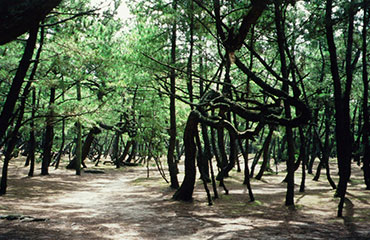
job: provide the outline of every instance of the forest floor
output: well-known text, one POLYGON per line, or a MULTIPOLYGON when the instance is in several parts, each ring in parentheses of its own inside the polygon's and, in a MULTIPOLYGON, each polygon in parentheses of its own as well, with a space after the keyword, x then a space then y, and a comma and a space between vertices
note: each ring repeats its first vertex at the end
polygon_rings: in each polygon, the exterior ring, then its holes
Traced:
MULTIPOLYGON (((76 177, 73 172, 62 168, 55 170, 51 167, 49 176, 39 176, 40 169, 36 168, 36 176, 31 178, 27 177, 28 168, 22 166, 24 158, 11 161, 9 172, 8 191, 6 195, 0 197, 0 216, 9 218, 0 220, 0 239, 111 239, 278 239, 370 239, 370 191, 365 191, 362 182, 361 170, 357 165, 353 165, 353 176, 348 189, 348 199, 345 205, 344 218, 336 218, 337 199, 333 197, 334 193, 326 179, 324 171, 319 181, 312 181, 313 176, 308 174, 305 193, 298 193, 299 185, 296 185, 295 211, 284 206, 286 184, 282 183, 285 173, 265 175, 261 181, 253 179, 252 186, 256 201, 249 202, 248 193, 243 183, 243 174, 233 170, 230 177, 225 181, 230 191, 229 195, 224 195, 219 187, 220 198, 214 201, 213 206, 208 206, 206 196, 200 181, 198 179, 192 204, 170 200, 174 192, 170 189, 153 166, 149 170, 149 179, 145 167, 126 167, 117 169, 109 165, 88 168, 102 170, 104 174, 83 173, 76 177), (16 220, 8 220, 12 217, 16 220)), ((336 173, 334 169, 332 174, 337 182, 336 173)), ((299 174, 297 174, 296 183, 300 183, 299 174)), ((182 182, 182 175, 178 178, 182 182)))

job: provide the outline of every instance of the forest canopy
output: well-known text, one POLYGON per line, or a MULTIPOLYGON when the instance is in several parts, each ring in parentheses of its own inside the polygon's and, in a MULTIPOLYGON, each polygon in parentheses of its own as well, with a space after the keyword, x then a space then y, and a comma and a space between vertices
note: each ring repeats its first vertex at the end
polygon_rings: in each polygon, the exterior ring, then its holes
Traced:
POLYGON ((370 142, 368 54, 369 0, 353 0, 299 1, 289 0, 229 1, 169 0, 99 1, 82 0, 44 1, 40 0, 18 1, 2 0, 0 4, 0 106, 0 146, 3 163, 0 193, 5 195, 7 186, 7 172, 9 161, 20 153, 27 157, 26 165, 30 167, 29 176, 33 176, 35 163, 42 162, 41 175, 48 175, 50 166, 58 167, 61 161, 68 161, 67 168, 75 170, 78 176, 88 159, 94 162, 109 161, 117 167, 137 165, 153 160, 170 187, 176 190, 172 199, 191 201, 198 171, 208 196, 208 203, 212 204, 211 191, 207 188, 211 181, 214 194, 217 199, 217 182, 229 193, 224 181, 232 169, 243 170, 250 200, 255 201, 249 178, 261 179, 264 173, 271 170, 272 162, 286 165, 286 181, 287 187, 285 205, 294 206, 294 177, 299 168, 301 174, 300 191, 304 192, 307 173, 312 175, 315 158, 318 163, 315 177, 319 177, 321 168, 325 169, 328 181, 339 199, 337 215, 341 217, 353 163, 362 167, 364 190, 370 190, 370 142), (329 174, 333 158, 338 168, 339 182, 334 182, 329 174), (185 164, 185 179, 180 183, 178 179, 179 164, 185 164), (255 177, 254 169, 262 156, 259 173, 255 177), (127 8, 131 14, 122 17, 122 8, 127 8), (169 181, 165 176, 168 167, 169 181), (251 155, 253 160, 248 164, 251 155))

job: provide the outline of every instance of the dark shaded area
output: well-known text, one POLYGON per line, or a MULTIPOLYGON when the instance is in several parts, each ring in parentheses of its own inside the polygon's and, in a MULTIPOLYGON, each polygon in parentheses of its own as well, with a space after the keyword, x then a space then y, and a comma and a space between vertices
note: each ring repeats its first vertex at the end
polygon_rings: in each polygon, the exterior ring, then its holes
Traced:
POLYGON ((60 0, 0 0, 0 45, 7 43, 14 40, 19 36, 23 34, 28 31, 31 27, 39 22, 55 7, 62 1, 60 0))

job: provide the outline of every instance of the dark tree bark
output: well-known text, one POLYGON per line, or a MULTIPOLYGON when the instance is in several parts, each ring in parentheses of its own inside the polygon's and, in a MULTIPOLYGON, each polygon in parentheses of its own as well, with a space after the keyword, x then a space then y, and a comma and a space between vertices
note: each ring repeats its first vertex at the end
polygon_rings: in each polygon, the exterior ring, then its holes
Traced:
POLYGON ((119 145, 121 133, 117 131, 116 130, 114 137, 112 149, 112 161, 115 163, 116 167, 116 168, 120 168, 119 155, 119 145))
POLYGON ((308 163, 308 157, 309 155, 307 154, 309 145, 310 144, 310 140, 308 140, 312 138, 311 134, 311 129, 310 127, 306 133, 307 135, 308 133, 308 138, 306 141, 305 137, 306 137, 303 132, 303 128, 299 128, 300 139, 301 143, 303 146, 300 147, 300 154, 301 156, 301 152, 304 151, 302 158, 302 162, 301 166, 302 170, 302 175, 299 192, 304 192, 305 190, 306 171, 307 161, 308 163))
POLYGON ((255 168, 256 167, 259 160, 263 152, 263 146, 262 148, 257 151, 259 152, 256 152, 254 157, 253 160, 250 173, 249 176, 251 178, 252 178, 254 174, 255 168))
MULTIPOLYGON (((35 154, 36 142, 35 137, 34 120, 36 112, 36 91, 34 87, 32 90, 32 101, 31 120, 30 124, 31 130, 30 129, 29 149, 30 147, 27 158, 29 160, 30 166, 28 176, 32 177, 34 172, 35 158, 35 154)), ((29 93, 31 86, 31 85, 34 80, 37 70, 42 50, 44 42, 44 38, 45 34, 44 35, 45 28, 41 26, 40 34, 39 47, 37 51, 34 64, 29 79, 29 81, 25 87, 25 92, 24 92, 22 101, 25 101, 26 97, 29 93)))
POLYGON ((54 135, 54 118, 53 105, 55 101, 55 88, 51 88, 50 91, 49 110, 49 114, 46 120, 46 129, 44 138, 43 157, 42 162, 41 175, 47 175, 49 174, 48 169, 51 162, 52 154, 52 150, 54 135))
MULTIPOLYGON (((76 145, 76 149, 75 154, 76 162, 75 167, 76 175, 81 175, 81 171, 82 155, 82 125, 79 118, 78 120, 77 118, 76 125, 75 123, 77 134, 76 145)), ((80 102, 81 102, 82 97, 81 94, 81 80, 79 79, 77 79, 76 84, 76 91, 77 101, 80 102)))
MULTIPOLYGON (((227 156, 225 148, 224 135, 224 130, 223 128, 219 128, 218 130, 217 128, 217 146, 220 153, 220 166, 219 166, 221 170, 217 176, 216 179, 219 180, 221 179, 221 175, 219 174, 223 171, 222 170, 226 168, 228 164, 227 156)), ((223 177, 228 177, 228 175, 224 175, 223 177)))
POLYGON ((363 152, 363 166, 364 180, 367 190, 370 190, 370 144, 369 140, 370 130, 369 105, 368 107, 369 89, 369 83, 367 67, 368 67, 367 62, 367 35, 369 19, 369 13, 368 2, 365 1, 364 6, 364 17, 363 21, 362 42, 362 77, 364 89, 363 90, 363 99, 362 106, 364 123, 363 126, 363 134, 362 138, 363 152))
POLYGON ((34 121, 36 110, 36 90, 34 89, 32 89, 32 109, 31 116, 30 129, 31 127, 30 134, 30 148, 29 155, 30 163, 30 167, 28 175, 30 177, 32 177, 34 174, 35 160, 35 153, 36 143, 35 134, 34 121))
MULTIPOLYGON (((25 111, 26 101, 32 83, 31 79, 25 87, 22 97, 21 104, 20 103, 18 118, 14 128, 11 134, 10 139, 5 152, 5 157, 2 170, 2 175, 0 185, 0 196, 6 193, 7 186, 7 182, 8 166, 9 162, 12 157, 12 154, 17 142, 18 138, 18 133, 22 123, 23 116, 25 111)), ((35 45, 39 25, 37 23, 30 31, 30 36, 27 42, 26 50, 29 44, 33 44, 33 48, 35 45)), ((36 62, 32 73, 30 77, 33 79, 35 73, 37 68, 37 64, 36 62)), ((38 59, 41 53, 42 43, 43 37, 41 37, 41 44, 38 53, 38 59)))
POLYGON ((135 163, 135 161, 137 148, 137 144, 138 145, 136 141, 133 141, 133 145, 132 146, 131 151, 128 158, 124 163, 124 164, 128 164, 132 162, 130 161, 134 160, 135 163))
POLYGON ((0 3, 0 45, 1 45, 14 40, 19 36, 25 33, 31 29, 34 25, 44 19, 47 14, 62 1, 60 0, 2 0, 0 3))
POLYGON ((314 161, 318 155, 318 141, 320 141, 316 138, 315 129, 313 128, 312 130, 314 134, 312 136, 312 141, 310 150, 311 154, 310 155, 310 159, 308 163, 307 170, 308 174, 313 174, 313 169, 314 161))
POLYGON ((134 142, 135 141, 131 140, 129 142, 128 140, 124 148, 123 152, 119 158, 118 162, 119 161, 121 164, 124 161, 129 154, 129 151, 132 146, 134 142))
POLYGON ((335 121, 336 125, 335 127, 337 147, 337 154, 339 173, 339 182, 337 190, 337 195, 340 199, 337 216, 342 218, 343 207, 347 188, 347 184, 351 174, 352 139, 350 121, 350 108, 349 104, 351 88, 353 78, 352 57, 353 34, 354 24, 354 17, 353 0, 350 4, 348 31, 347 35, 346 64, 346 79, 344 92, 342 92, 342 88, 341 79, 339 73, 337 52, 334 37, 332 14, 332 0, 326 0, 326 8, 325 23, 327 43, 330 56, 330 68, 332 76, 334 88, 335 106, 336 113, 335 114, 335 121))
POLYGON ((196 160, 196 146, 195 137, 197 133, 198 129, 197 128, 199 119, 196 112, 192 111, 189 116, 185 127, 184 134, 185 156, 185 176, 180 188, 176 192, 173 196, 173 199, 177 200, 188 201, 192 201, 192 194, 193 194, 196 175, 195 158, 196 160))
POLYGON ((59 150, 57 156, 56 156, 52 165, 56 164, 55 165, 55 169, 58 169, 62 155, 64 154, 65 136, 65 119, 63 119, 62 122, 62 127, 61 131, 62 133, 60 149, 59 150))
MULTIPOLYGON (((286 178, 287 184, 287 190, 285 204, 287 206, 294 206, 294 174, 295 166, 294 145, 293 132, 291 127, 287 125, 286 130, 288 158, 286 163, 287 167, 287 174, 286 178)), ((284 31, 282 27, 283 22, 282 15, 281 11, 282 11, 281 7, 277 0, 274 1, 275 9, 275 23, 277 31, 278 45, 280 57, 281 68, 281 72, 284 79, 288 79, 288 72, 285 54, 285 35, 284 31)), ((284 101, 284 105, 285 115, 288 119, 292 117, 291 114, 290 104, 284 101)), ((285 93, 289 94, 289 85, 284 81, 282 89, 285 93)))
MULTIPOLYGON (((16 125, 19 125, 18 127, 16 126, 14 130, 11 135, 11 137, 8 144, 5 152, 5 156, 2 171, 2 175, 0 185, 0 195, 2 195, 6 194, 7 186, 7 182, 8 168, 9 162, 12 157, 12 154, 15 147, 16 143, 18 139, 17 135, 20 126, 20 123, 16 125)), ((21 120, 17 120, 20 122, 21 122, 21 120)), ((21 118, 20 115, 19 118, 21 118)))
POLYGON ((217 139, 216 141, 216 131, 212 126, 211 128, 211 143, 213 151, 213 153, 215 157, 217 165, 217 168, 220 169, 221 167, 221 159, 217 144, 216 143, 217 139))
POLYGON ((256 176, 255 178, 258 180, 261 180, 262 177, 264 172, 266 169, 269 158, 270 158, 269 153, 270 145, 272 137, 274 131, 274 127, 270 127, 270 129, 268 135, 265 140, 265 141, 263 145, 263 161, 259 172, 256 176))
MULTIPOLYGON (((193 72, 192 74, 193 68, 192 70, 193 63, 193 59, 194 39, 194 10, 193 1, 190 1, 190 7, 188 15, 189 19, 189 53, 187 65, 187 86, 189 97, 190 102, 193 102, 193 72)), ((193 106, 191 106, 192 111, 193 110, 193 106)))
POLYGON ((209 165, 208 163, 212 160, 213 156, 212 152, 211 151, 211 146, 208 134, 208 129, 207 125, 201 123, 201 128, 203 141, 204 145, 202 153, 202 157, 203 157, 202 161, 203 161, 202 165, 203 167, 202 172, 204 175, 204 179, 208 182, 210 182, 209 169, 209 165))
MULTIPOLYGON (((0 117, 0 140, 4 140, 4 135, 9 126, 9 121, 12 115, 23 83, 27 72, 30 65, 30 61, 32 57, 36 44, 38 27, 38 23, 36 22, 30 30, 29 38, 28 38, 26 46, 21 60, 14 78, 13 79, 11 87, 7 95, 0 117)), ((0 34, 1 37, 5 34, 0 34)))
POLYGON ((82 164, 87 157, 90 151, 91 147, 96 135, 102 132, 101 131, 98 127, 93 127, 89 132, 86 138, 82 147, 82 154, 81 158, 82 164))
MULTIPOLYGON (((245 147, 243 147, 242 140, 239 138, 238 140, 239 148, 242 153, 244 160, 244 177, 243 184, 247 185, 250 197, 250 201, 254 201, 254 198, 251 187, 250 182, 249 161, 249 139, 245 139, 245 147)), ((251 34, 249 42, 252 49, 254 48, 255 34, 255 29, 253 26, 251 29, 251 34)), ((250 84, 251 80, 250 76, 247 76, 246 89, 245 93, 247 99, 250 95, 250 84)), ((254 62, 254 56, 251 50, 250 52, 250 57, 249 68, 253 70, 254 62)), ((249 127, 249 121, 246 121, 245 126, 246 129, 250 128, 249 127)))
POLYGON ((240 138, 238 139, 239 149, 240 149, 244 159, 244 178, 243 185, 244 183, 247 187, 250 199, 250 200, 252 203, 255 199, 252 190, 250 182, 249 174, 248 159, 248 153, 247 155, 248 147, 248 139, 246 139, 245 148, 243 148, 241 139, 240 138))
POLYGON ((315 135, 318 142, 318 145, 321 152, 321 158, 319 154, 320 162, 317 169, 316 174, 313 180, 318 181, 320 176, 320 172, 322 167, 325 167, 326 171, 326 174, 328 181, 333 189, 336 189, 336 185, 332 179, 330 173, 329 159, 331 150, 332 149, 332 145, 330 142, 330 117, 331 115, 329 111, 329 107, 326 103, 325 112, 325 140, 323 145, 322 143, 319 134, 318 130, 314 126, 315 135))
POLYGON ((208 203, 211 207, 212 203, 213 205, 211 195, 207 185, 207 179, 205 178, 204 167, 203 165, 206 164, 208 165, 208 162, 205 162, 203 159, 203 155, 201 143, 198 130, 197 132, 196 130, 196 137, 195 135, 197 150, 198 148, 197 155, 197 163, 198 167, 201 177, 202 182, 207 195, 208 203))
MULTIPOLYGON (((168 151, 167 156, 167 161, 169 169, 170 177, 170 183, 171 181, 170 187, 176 189, 179 187, 177 176, 178 169, 177 168, 174 156, 176 140, 176 107, 175 103, 176 85, 176 72, 172 67, 170 75, 170 89, 171 93, 170 98, 170 122, 169 135, 170 135, 168 151)), ((177 36, 176 35, 177 27, 176 18, 175 18, 172 26, 171 41, 171 64, 176 64, 176 40, 177 36)), ((172 4, 174 12, 177 10, 177 0, 174 0, 172 4)))
MULTIPOLYGON (((102 132, 101 131, 98 127, 94 127, 89 131, 88 135, 87 135, 82 147, 81 159, 81 163, 85 169, 87 167, 84 162, 84 161, 87 157, 90 151, 91 147, 92 144, 95 138, 95 134, 96 135, 102 132)), ((77 158, 76 160, 76 156, 67 166, 66 168, 69 169, 75 169, 77 158)))
MULTIPOLYGON (((21 126, 22 121, 25 107, 25 104, 26 100, 24 99, 20 107, 20 112, 15 126, 5 152, 5 157, 3 165, 2 174, 0 185, 0 195, 4 195, 6 193, 7 185, 8 164, 13 155, 12 154, 18 140, 18 133, 21 126)), ((28 91, 27 88, 26 91, 28 91)))

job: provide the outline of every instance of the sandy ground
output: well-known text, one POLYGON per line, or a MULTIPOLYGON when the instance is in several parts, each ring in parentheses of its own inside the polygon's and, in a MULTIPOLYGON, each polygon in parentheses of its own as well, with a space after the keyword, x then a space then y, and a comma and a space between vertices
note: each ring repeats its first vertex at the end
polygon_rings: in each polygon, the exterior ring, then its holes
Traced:
MULTIPOLYGON (((82 176, 75 176, 73 171, 50 168, 50 176, 38 176, 39 168, 34 178, 26 177, 28 169, 21 166, 21 162, 12 160, 10 167, 8 193, 0 198, 0 216, 21 215, 22 219, 10 220, 4 219, 0 220, 0 239, 141 239, 349 239, 370 239, 370 192, 364 190, 359 166, 353 165, 354 174, 349 187, 344 218, 336 218, 336 210, 338 199, 333 198, 334 192, 330 187, 324 175, 316 182, 312 181, 312 175, 308 176, 305 194, 297 192, 300 186, 296 185, 296 209, 292 210, 284 206, 285 193, 284 174, 263 176, 262 181, 252 180, 252 186, 256 198, 256 202, 249 202, 248 194, 244 185, 242 186, 243 174, 233 171, 230 178, 225 181, 230 191, 229 195, 220 194, 220 198, 214 201, 214 206, 208 206, 205 193, 200 182, 196 185, 193 203, 178 202, 170 200, 173 192, 158 174, 154 167, 150 168, 150 178, 144 167, 128 167, 116 169, 110 166, 104 166, 97 168, 105 174, 82 173, 82 176)), ((299 173, 295 182, 300 183, 299 173)), ((183 176, 179 176, 180 182, 183 176)))

